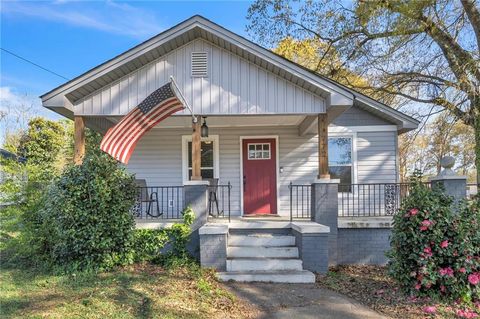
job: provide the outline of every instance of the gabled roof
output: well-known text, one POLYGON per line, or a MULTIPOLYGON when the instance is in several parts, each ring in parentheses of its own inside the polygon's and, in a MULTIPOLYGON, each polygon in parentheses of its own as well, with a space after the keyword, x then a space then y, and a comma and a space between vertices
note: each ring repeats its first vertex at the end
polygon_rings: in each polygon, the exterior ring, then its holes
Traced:
POLYGON ((196 15, 151 38, 144 42, 73 79, 42 95, 41 98, 44 106, 71 118, 73 111, 73 104, 92 93, 177 48, 197 38, 202 38, 220 47, 230 51, 320 96, 328 98, 331 107, 336 106, 351 106, 357 100, 359 106, 366 105, 366 109, 369 108, 388 120, 399 125, 399 129, 412 129, 417 127, 418 121, 381 103, 356 92, 327 78, 321 76, 258 45, 200 16, 196 15))

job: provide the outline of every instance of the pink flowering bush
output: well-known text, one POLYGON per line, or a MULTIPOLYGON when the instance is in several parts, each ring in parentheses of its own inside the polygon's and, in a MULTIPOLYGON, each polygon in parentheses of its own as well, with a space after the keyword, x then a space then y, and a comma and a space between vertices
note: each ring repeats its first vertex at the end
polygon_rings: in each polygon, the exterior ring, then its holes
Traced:
POLYGON ((399 282, 406 292, 419 296, 437 297, 464 301, 469 302, 479 301, 480 297, 480 197, 470 202, 453 203, 452 199, 446 196, 438 189, 431 190, 419 181, 418 177, 412 182, 410 193, 402 202, 400 211, 394 217, 394 223, 391 239, 391 249, 387 254, 390 259, 389 268, 391 276, 399 282))

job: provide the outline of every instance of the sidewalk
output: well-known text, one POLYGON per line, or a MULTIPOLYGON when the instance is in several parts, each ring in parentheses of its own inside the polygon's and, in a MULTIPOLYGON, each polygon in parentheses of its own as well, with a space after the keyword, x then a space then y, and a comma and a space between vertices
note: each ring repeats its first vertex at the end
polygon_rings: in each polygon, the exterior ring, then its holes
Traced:
POLYGON ((288 318, 303 319, 311 318, 332 319, 352 319, 354 318, 377 319, 387 318, 345 296, 324 288, 319 287, 314 284, 281 284, 259 283, 239 283, 229 282, 224 285, 233 293, 251 303, 255 305, 261 310, 262 314, 259 318, 279 318, 284 319, 288 318))

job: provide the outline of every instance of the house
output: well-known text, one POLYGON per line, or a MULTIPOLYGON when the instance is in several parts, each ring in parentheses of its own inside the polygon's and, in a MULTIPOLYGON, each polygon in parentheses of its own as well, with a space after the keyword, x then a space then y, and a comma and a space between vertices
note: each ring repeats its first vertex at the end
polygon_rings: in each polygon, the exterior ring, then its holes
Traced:
MULTIPOLYGON (((44 106, 75 121, 76 137, 76 158, 81 161, 84 145, 83 126, 104 133, 151 93, 173 77, 186 100, 200 120, 194 127, 208 126, 208 136, 192 143, 192 119, 188 110, 178 112, 160 123, 139 141, 127 167, 137 178, 146 182, 148 208, 140 203, 141 216, 160 219, 176 218, 186 204, 192 204, 203 212, 207 208, 208 212, 235 219, 234 223, 213 222, 205 216, 200 223, 200 254, 205 253, 202 263, 233 272, 267 269, 276 270, 289 269, 288 261, 294 269, 310 268, 317 271, 333 260, 342 260, 341 255, 360 237, 383 241, 373 248, 388 245, 389 220, 367 222, 380 230, 382 239, 372 233, 341 234, 339 217, 390 216, 398 205, 401 188, 398 178, 398 135, 416 128, 420 122, 403 113, 308 70, 200 16, 192 17, 41 96, 44 106), (254 265, 248 258, 259 252, 258 245, 264 248, 278 245, 277 249, 263 251, 263 258, 288 257, 278 269, 277 260, 265 260, 249 268, 243 266, 254 265), (222 243, 219 250, 202 251, 213 238, 222 243), (204 184, 205 179, 219 179, 218 189, 204 184), (248 236, 249 230, 251 234, 268 232, 273 238, 248 236), (261 216, 265 219, 248 220, 249 216, 261 216), (212 203, 211 191, 217 196, 212 203), (216 260, 207 261, 209 256, 216 260)), ((376 251, 370 256, 346 256, 360 262, 384 262, 383 252, 376 251)))

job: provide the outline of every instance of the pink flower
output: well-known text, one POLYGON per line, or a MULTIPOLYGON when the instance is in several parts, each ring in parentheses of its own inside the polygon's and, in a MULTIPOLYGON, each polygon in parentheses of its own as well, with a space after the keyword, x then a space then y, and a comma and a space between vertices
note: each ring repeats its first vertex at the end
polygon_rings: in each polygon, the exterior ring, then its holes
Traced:
POLYGON ((436 309, 437 310, 435 306, 427 306, 422 309, 425 313, 432 314, 436 313, 436 309))
POLYGON ((461 267, 459 270, 459 272, 464 273, 466 273, 466 268, 465 267, 461 267))
POLYGON ((411 216, 414 216, 420 211, 416 208, 414 208, 409 211, 411 216))
POLYGON ((443 285, 440 286, 440 290, 443 294, 446 290, 446 287, 443 285))
POLYGON ((423 249, 425 250, 423 250, 426 255, 426 256, 431 257, 432 255, 432 251, 430 247, 428 246, 423 249))
POLYGON ((416 291, 417 290, 420 290, 421 288, 421 284, 419 283, 418 282, 415 286, 416 291))
POLYGON ((468 280, 470 284, 474 285, 478 285, 476 284, 480 283, 480 273, 473 273, 468 276, 468 280))
POLYGON ((457 309, 456 314, 461 318, 465 318, 470 319, 479 317, 478 316, 478 314, 472 311, 468 310, 457 309))
POLYGON ((441 242, 440 247, 443 248, 447 248, 449 244, 449 241, 447 240, 445 240, 441 242))
POLYGON ((429 220, 423 220, 421 224, 420 230, 423 231, 427 230, 432 224, 433 226, 433 222, 429 220))
POLYGON ((439 271, 440 275, 445 276, 453 277, 454 272, 452 268, 451 267, 447 267, 445 268, 441 268, 439 271))

